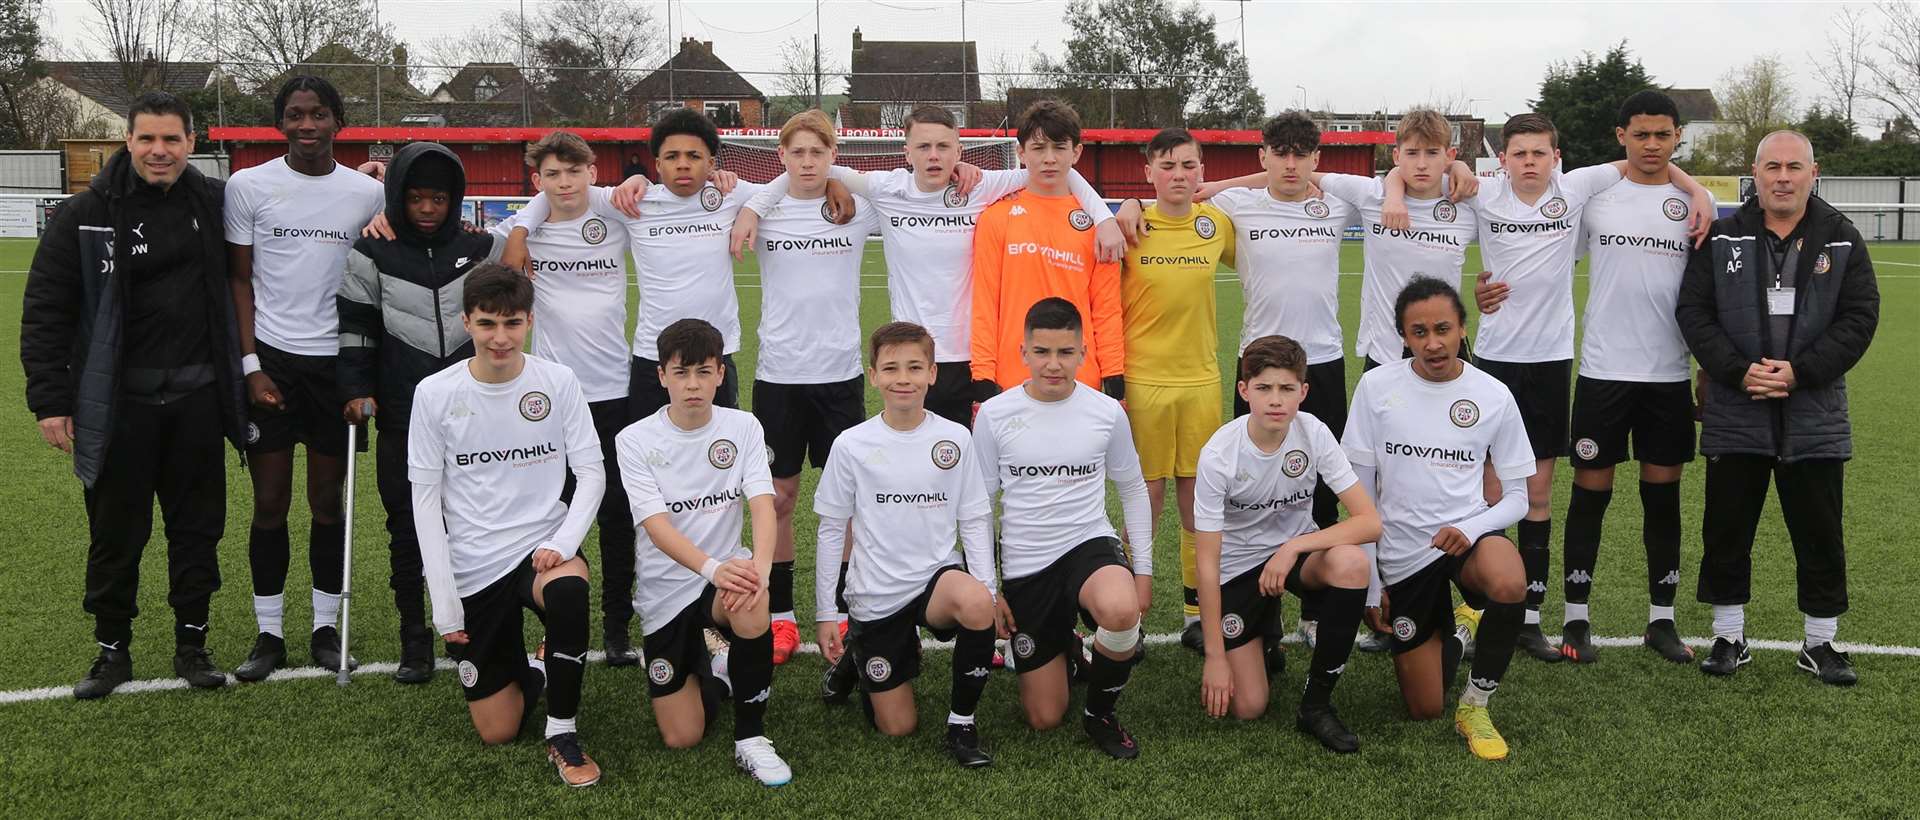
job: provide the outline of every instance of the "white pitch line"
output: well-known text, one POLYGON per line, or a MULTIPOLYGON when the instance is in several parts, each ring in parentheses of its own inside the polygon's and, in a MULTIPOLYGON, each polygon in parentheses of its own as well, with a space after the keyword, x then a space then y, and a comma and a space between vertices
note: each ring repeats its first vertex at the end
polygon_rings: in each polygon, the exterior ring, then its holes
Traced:
MULTIPOLYGON (((0 706, 21 703, 72 699, 72 685, 0 691, 0 706)), ((1920 658, 1920 646, 1885 645, 1836 642, 1837 647, 1851 654, 1920 658)), ((113 693, 114 697, 132 694, 185 690, 189 688, 184 680, 179 678, 135 680, 120 686, 113 693)), ((336 678, 337 670, 306 666, 274 671, 263 683, 336 678)), ((1801 642, 1765 639, 1748 639, 1749 649, 1767 651, 1799 651, 1801 642)), ((350 676, 389 675, 398 668, 397 662, 373 662, 360 665, 350 676)), ((1638 637, 1593 637, 1591 642, 1598 647, 1638 647, 1643 641, 1638 637)), ((1180 633, 1145 634, 1144 640, 1147 644, 1157 646, 1178 644, 1180 633)), ((1694 648, 1709 648, 1713 640, 1707 637, 1687 637, 1682 641, 1694 648)), ((952 643, 924 639, 921 643, 922 649, 936 651, 950 648, 952 643)), ((436 663, 436 670, 449 672, 456 668, 453 661, 441 657, 436 663)), ((803 643, 795 650, 802 654, 818 654, 818 644, 803 643)), ((604 662, 604 652, 592 651, 587 655, 588 663, 604 662)), ((227 687, 251 686, 256 684, 243 684, 229 677, 227 687)), ((1285 643, 1298 643, 1290 636, 1285 643)))

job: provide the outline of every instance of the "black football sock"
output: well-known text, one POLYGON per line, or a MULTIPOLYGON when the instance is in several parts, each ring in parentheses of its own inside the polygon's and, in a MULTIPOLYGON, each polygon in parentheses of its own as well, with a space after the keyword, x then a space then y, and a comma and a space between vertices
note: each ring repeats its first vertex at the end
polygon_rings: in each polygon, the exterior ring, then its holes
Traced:
POLYGON ((728 655, 729 677, 732 683, 735 719, 734 739, 741 740, 765 735, 764 720, 771 692, 772 662, 772 636, 769 630, 754 638, 733 640, 728 655))
POLYGON ((1321 617, 1302 701, 1302 705, 1323 705, 1329 702, 1331 693, 1348 661, 1365 605, 1366 590, 1332 587, 1318 594, 1318 613, 1321 617))
POLYGON ((991 628, 979 630, 961 630, 957 637, 952 660, 952 674, 951 713, 965 717, 973 715, 987 685, 995 643, 995 631, 991 628))
POLYGON ((1612 495, 1612 490, 1591 490, 1575 485, 1572 489, 1566 521, 1564 539, 1564 563, 1563 594, 1568 604, 1585 604, 1589 601, 1602 533, 1602 523, 1612 495))
POLYGON ((1126 660, 1116 660, 1099 651, 1094 651, 1089 673, 1085 707, 1086 713, 1098 717, 1105 717, 1113 714, 1118 700, 1130 677, 1137 654, 1126 660))
POLYGON ((793 593, 794 561, 776 561, 772 566, 769 590, 769 611, 774 614, 790 613, 794 610, 793 593))
MULTIPOLYGON (((250 528, 248 550, 253 595, 263 597, 283 594, 290 561, 290 544, 287 526, 283 525, 276 528, 250 528)), ((337 563, 334 571, 337 576, 339 570, 337 563)))
POLYGON ((1518 546, 1523 560, 1527 581, 1525 609, 1535 614, 1534 621, 1545 597, 1547 576, 1550 570, 1550 551, 1551 521, 1522 520, 1517 524, 1518 546))
POLYGON ((1507 670, 1517 641, 1517 635, 1524 619, 1523 604, 1490 603, 1483 614, 1475 635, 1475 654, 1472 662, 1469 686, 1490 693, 1497 689, 1507 670))
POLYGON ((314 521, 310 523, 309 544, 309 564, 314 590, 333 595, 341 594, 345 528, 342 522, 324 523, 314 521))
POLYGON ((546 660, 548 717, 564 720, 576 717, 580 703, 589 627, 590 591, 585 577, 565 576, 549 582, 544 589, 547 643, 546 660))
POLYGON ((1681 531, 1679 482, 1658 484, 1641 481, 1640 492, 1643 505, 1643 541, 1646 548, 1650 599, 1653 606, 1672 607, 1679 582, 1681 531))

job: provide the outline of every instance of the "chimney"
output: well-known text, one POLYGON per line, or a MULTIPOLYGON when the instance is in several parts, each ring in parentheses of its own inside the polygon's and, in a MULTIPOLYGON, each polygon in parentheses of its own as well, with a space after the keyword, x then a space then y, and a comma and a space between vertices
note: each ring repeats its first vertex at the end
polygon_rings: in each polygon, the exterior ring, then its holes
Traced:
POLYGON ((852 36, 852 49, 859 52, 862 48, 862 33, 857 26, 853 31, 852 36))

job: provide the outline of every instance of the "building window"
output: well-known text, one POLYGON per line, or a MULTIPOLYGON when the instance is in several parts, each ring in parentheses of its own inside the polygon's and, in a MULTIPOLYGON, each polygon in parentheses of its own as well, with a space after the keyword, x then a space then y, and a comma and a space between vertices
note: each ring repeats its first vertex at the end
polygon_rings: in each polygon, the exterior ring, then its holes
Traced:
POLYGON ((490 74, 483 74, 476 82, 474 88, 474 96, 476 101, 485 101, 490 99, 499 91, 499 82, 490 74))
POLYGON ((666 112, 686 106, 676 101, 654 101, 648 103, 647 118, 649 122, 653 122, 666 112))
POLYGON ((742 126, 740 104, 736 101, 724 101, 722 102, 705 102, 704 107, 705 113, 715 122, 716 126, 723 128, 737 128, 742 126))
POLYGON ((1359 130, 1359 125, 1352 123, 1336 123, 1331 126, 1330 130, 1334 132, 1354 132, 1359 130))
POLYGON ((943 107, 953 116, 957 128, 964 128, 968 127, 967 118, 967 107, 964 105, 947 105, 943 107))

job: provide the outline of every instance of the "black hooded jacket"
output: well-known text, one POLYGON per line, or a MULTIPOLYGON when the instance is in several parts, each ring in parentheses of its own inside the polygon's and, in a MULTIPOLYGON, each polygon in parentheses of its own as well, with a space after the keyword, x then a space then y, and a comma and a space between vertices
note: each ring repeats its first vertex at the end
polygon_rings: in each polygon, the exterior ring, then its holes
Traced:
POLYGON ((466 233, 461 224, 465 172, 453 151, 438 143, 418 142, 399 149, 386 174, 386 214, 396 240, 359 238, 348 256, 343 283, 337 299, 340 327, 339 381, 344 397, 375 397, 379 424, 384 428, 404 428, 408 422, 414 388, 424 378, 474 354, 472 343, 461 322, 464 276, 478 263, 497 260, 505 243, 490 235, 466 233), (423 170, 452 181, 448 215, 433 234, 422 234, 406 217, 405 196, 410 178, 424 176, 423 170), (439 169, 426 169, 423 163, 442 163, 439 169))
POLYGON ((223 184, 189 167, 164 196, 138 178, 128 151, 116 152, 86 190, 67 199, 55 212, 36 251, 23 298, 20 349, 27 382, 27 404, 38 419, 71 416, 74 428, 74 472, 88 488, 94 485, 105 461, 127 368, 129 317, 151 316, 153 306, 135 304, 133 277, 142 266, 128 260, 162 239, 178 244, 178 237, 155 238, 138 230, 142 225, 182 223, 195 229, 199 246, 188 268, 203 287, 193 288, 189 279, 170 294, 198 292, 205 309, 184 311, 183 316, 204 317, 212 327, 182 331, 206 333, 208 358, 219 393, 223 433, 238 451, 243 447, 246 416, 235 313, 227 278, 222 216, 223 184), (173 209, 188 208, 185 220, 173 209))

